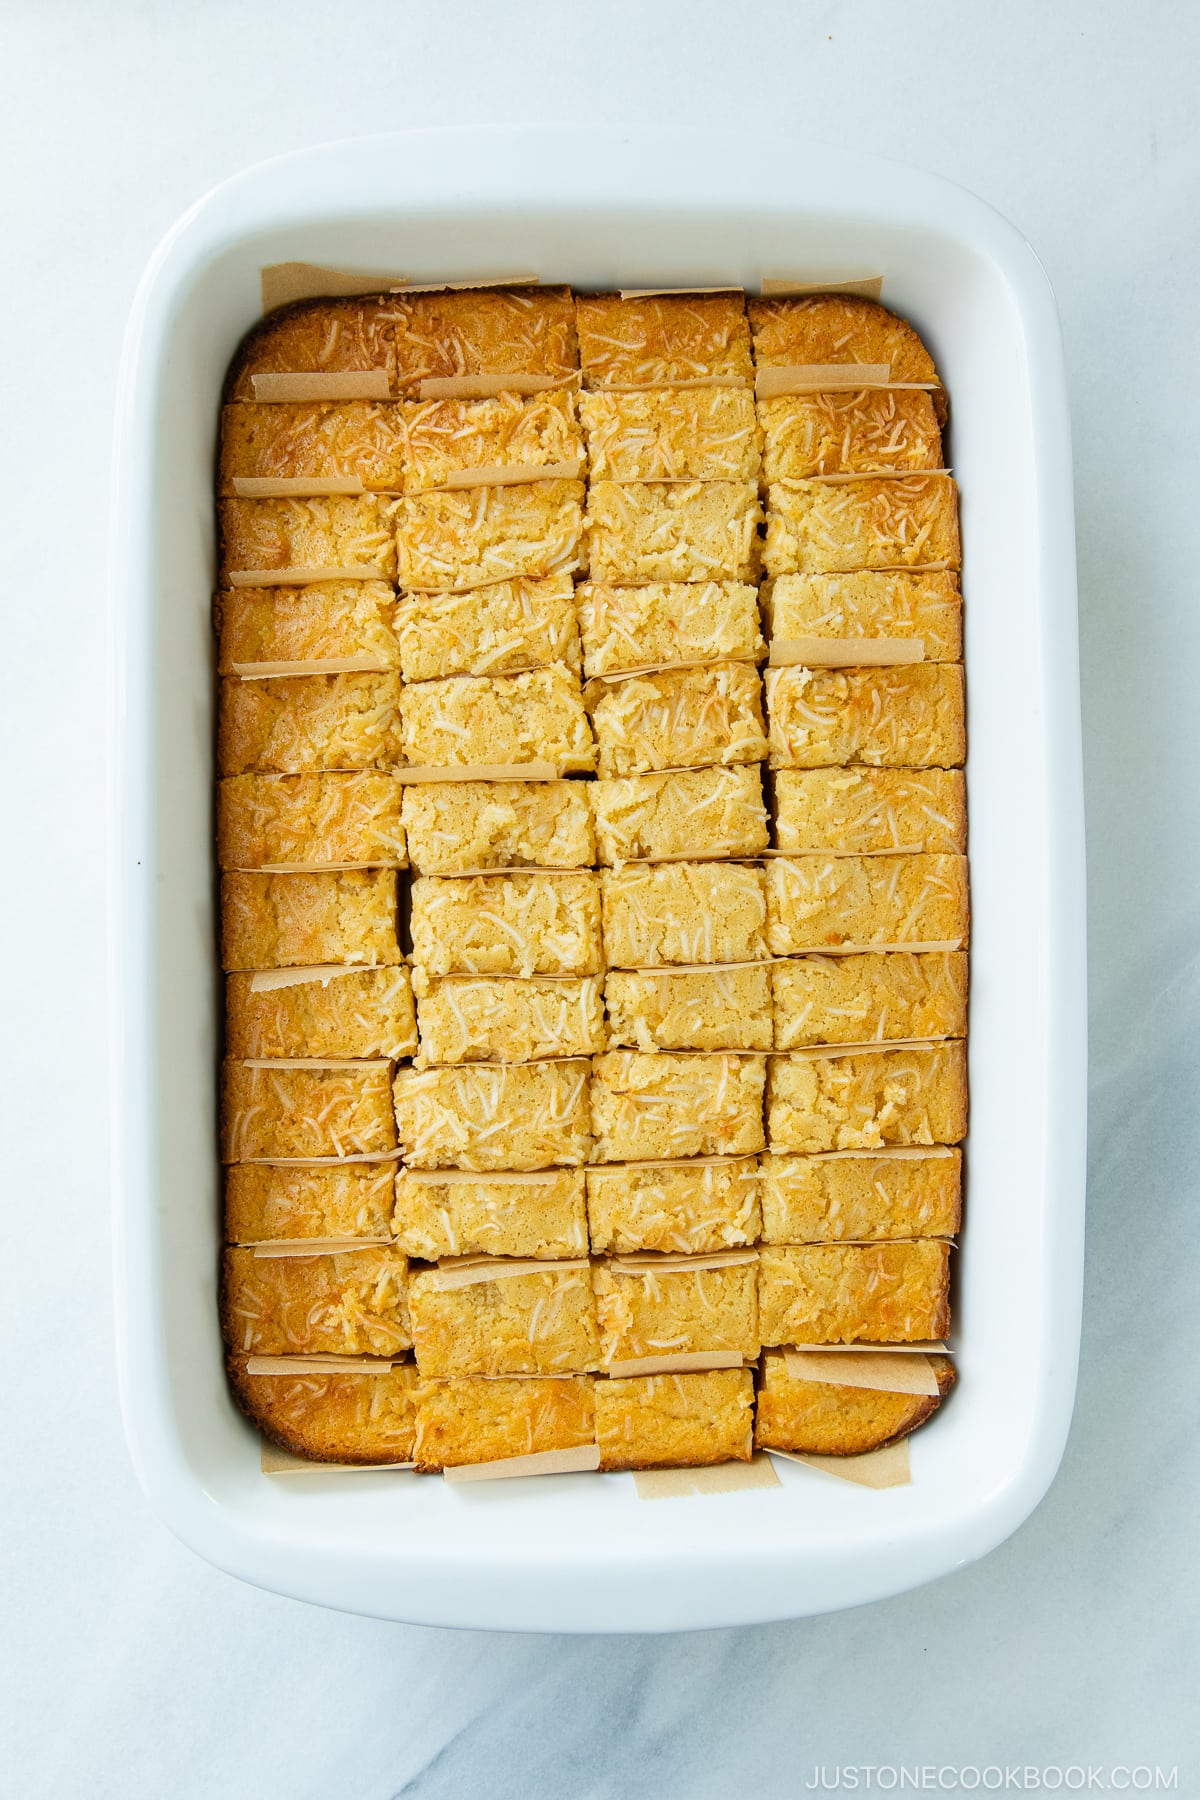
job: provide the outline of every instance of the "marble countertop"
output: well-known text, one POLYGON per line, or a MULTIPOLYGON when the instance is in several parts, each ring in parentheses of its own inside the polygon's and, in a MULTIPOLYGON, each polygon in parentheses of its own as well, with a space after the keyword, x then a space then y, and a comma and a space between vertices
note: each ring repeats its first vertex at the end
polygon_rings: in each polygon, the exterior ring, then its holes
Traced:
POLYGON ((0 1691, 14 1795, 377 1800, 398 1795, 620 1800, 830 1791, 850 1764, 861 1788, 899 1786, 899 1769, 1026 1769, 1178 1768, 1177 1792, 1200 1782, 1194 1715, 1197 1445, 1193 1386, 1183 1384, 1198 1314, 1186 1258, 1200 1178, 1200 841, 1193 800, 1199 740, 1195 518, 1200 154, 1194 95, 1200 19, 1181 6, 933 0, 902 10, 880 0, 739 8, 713 0, 603 0, 597 5, 360 0, 351 14, 305 0, 253 8, 65 0, 9 10, 2 195, 12 270, 3 290, 6 612, 10 872, 1 1091, 9 1104, 3 1537, 8 1642, 0 1691), (1091 891, 1092 1113, 1088 1284, 1078 1410, 1061 1475, 1033 1519, 987 1560, 902 1599, 806 1623, 658 1639, 495 1638, 394 1626, 319 1611, 250 1589, 207 1567, 173 1541, 145 1507, 123 1448, 112 1363, 106 1156, 103 694, 107 467, 118 344, 137 278, 161 233, 205 189, 253 160, 394 123, 568 119, 772 124, 922 163, 971 187, 1015 221, 1044 259, 1062 308, 1075 431, 1091 891))

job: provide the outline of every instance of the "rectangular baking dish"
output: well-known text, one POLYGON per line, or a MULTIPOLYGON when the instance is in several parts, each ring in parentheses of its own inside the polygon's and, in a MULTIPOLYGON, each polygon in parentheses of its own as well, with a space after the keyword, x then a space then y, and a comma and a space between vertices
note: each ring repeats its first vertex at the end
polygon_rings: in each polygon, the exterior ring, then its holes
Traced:
POLYGON ((388 1619, 513 1630, 641 1631, 733 1625, 829 1611, 903 1591, 977 1558, 1016 1530, 1046 1491, 1062 1454, 1074 1393, 1081 1294, 1085 1079, 1084 885, 1070 441, 1058 328, 1049 286, 1030 248, 997 214, 955 186, 899 165, 790 138, 635 130, 501 129, 384 134, 267 162, 212 192, 177 224, 146 270, 128 329, 119 391, 111 571, 113 783, 111 892, 116 1320, 125 1427, 142 1487, 171 1530, 216 1565, 273 1591, 388 1619), (214 953, 210 598, 215 572, 212 475, 220 382, 236 342, 259 313, 259 267, 292 259, 429 280, 530 272, 583 287, 758 284, 763 275, 815 280, 883 272, 885 300, 911 319, 929 344, 952 398, 952 463, 962 488, 973 920, 967 1216, 955 1292, 959 1388, 929 1429, 912 1440, 912 1486, 874 1492, 783 1462, 780 1488, 643 1503, 630 1476, 585 1475, 462 1486, 397 1473, 263 1477, 257 1440, 225 1389, 215 1298, 221 1223, 214 1134, 219 982, 214 953))

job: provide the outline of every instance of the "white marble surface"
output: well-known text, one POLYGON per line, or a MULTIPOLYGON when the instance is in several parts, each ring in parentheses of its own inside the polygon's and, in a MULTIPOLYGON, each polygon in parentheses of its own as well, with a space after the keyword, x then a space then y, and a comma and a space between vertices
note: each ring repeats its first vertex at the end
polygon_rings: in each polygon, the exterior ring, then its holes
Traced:
POLYGON ((1197 14, 1179 3, 832 0, 739 7, 730 0, 544 0, 172 5, 169 0, 21 0, 5 9, 4 216, 2 483, 5 505, 6 962, 0 1055, 6 1116, 4 1541, 7 1638, 0 1690, 13 1795, 248 1800, 319 1796, 719 1797, 735 1786, 769 1799, 804 1792, 815 1764, 1178 1764, 1178 1792, 1200 1787, 1194 1716, 1196 1430, 1194 1352, 1200 982, 1196 550, 1199 139, 1194 114, 1197 14), (505 1639, 395 1627, 321 1612, 234 1584, 175 1544, 145 1508, 124 1454, 112 1372, 105 1145, 103 906, 103 580, 110 422, 118 342, 136 279, 158 237, 199 192, 250 162, 285 149, 395 123, 525 119, 660 120, 778 123, 928 165, 973 187, 1021 226, 1045 261, 1062 305, 1075 422, 1091 885, 1093 1109, 1088 1295, 1078 1413, 1060 1480, 1026 1528, 984 1562, 907 1598, 820 1621, 664 1640, 505 1639))

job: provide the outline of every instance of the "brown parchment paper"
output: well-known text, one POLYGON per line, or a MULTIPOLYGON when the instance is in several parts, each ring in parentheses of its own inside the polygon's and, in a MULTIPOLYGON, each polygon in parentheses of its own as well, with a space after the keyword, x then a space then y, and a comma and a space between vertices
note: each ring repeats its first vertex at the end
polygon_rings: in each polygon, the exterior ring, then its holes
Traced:
POLYGON ((782 1485, 768 1455, 757 1452, 749 1462, 734 1461, 706 1466, 633 1472, 638 1499, 650 1500, 730 1493, 758 1488, 777 1488, 782 1485))
POLYGON ((771 1450, 770 1455, 826 1473, 853 1484, 875 1489, 882 1489, 911 1484, 911 1463, 908 1438, 904 1438, 895 1444, 856 1456, 839 1457, 818 1455, 803 1455, 771 1450))
POLYGON ((879 300, 884 280, 883 275, 863 275, 829 280, 764 276, 761 281, 760 290, 761 297, 805 297, 824 294, 846 294, 879 300))

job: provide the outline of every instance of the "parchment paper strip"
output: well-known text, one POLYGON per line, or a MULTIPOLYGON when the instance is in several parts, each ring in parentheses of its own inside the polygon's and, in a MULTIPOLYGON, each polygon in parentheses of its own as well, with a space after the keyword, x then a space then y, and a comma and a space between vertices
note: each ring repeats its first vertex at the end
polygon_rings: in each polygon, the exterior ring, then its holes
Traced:
POLYGON ((256 402, 263 403, 354 400, 385 400, 391 397, 390 377, 384 368, 358 371, 311 372, 267 372, 250 376, 256 402))
MULTIPOLYGON (((436 875, 439 880, 467 880, 481 877, 527 875, 565 876, 596 872, 590 863, 570 868, 533 865, 507 865, 496 867, 477 867, 459 870, 437 871, 427 871, 414 865, 414 871, 418 874, 427 873, 436 875)), ((540 976, 531 979, 553 979, 557 977, 540 976)))
POLYGON ((813 1045, 798 1047, 792 1050, 772 1053, 798 1060, 828 1060, 856 1054, 873 1053, 911 1048, 934 1049, 959 1040, 948 1038, 926 1038, 899 1040, 874 1040, 823 1045, 813 1045))
MULTIPOLYGON (((946 1158, 960 1154, 953 1147, 939 1145, 923 1146, 894 1146, 871 1149, 837 1150, 826 1152, 806 1153, 804 1160, 813 1161, 844 1159, 876 1160, 929 1158, 933 1157, 946 1158)), ((942 1348, 941 1344, 933 1344, 932 1348, 942 1348)))
POLYGON ((929 1358, 923 1354, 896 1355, 887 1352, 873 1353, 828 1354, 822 1351, 785 1349, 784 1355, 787 1372, 791 1379, 886 1392, 931 1396, 937 1396, 939 1392, 937 1377, 929 1358))
POLYGON ((479 781, 503 781, 512 780, 547 781, 561 779, 560 770, 555 763, 535 760, 524 764, 493 764, 444 767, 412 765, 389 771, 400 783, 409 784, 479 781))
POLYGON ((735 282, 722 285, 712 286, 642 288, 622 288, 617 291, 621 300, 634 300, 655 297, 662 297, 732 293, 739 293, 743 291, 735 282))
POLYGON ((331 1237, 320 1239, 302 1239, 262 1241, 252 1245, 255 1260, 274 1260, 308 1258, 330 1255, 363 1252, 381 1247, 390 1247, 393 1241, 390 1237, 377 1236, 369 1238, 331 1237))
POLYGON ((756 1152, 739 1155, 712 1155, 687 1158, 634 1160, 584 1165, 585 1169, 595 1172, 606 1172, 627 1169, 682 1168, 716 1166, 732 1166, 739 1163, 756 1162, 756 1152))
POLYGON ((233 476, 232 481, 233 493, 239 497, 261 498, 278 496, 315 497, 337 495, 360 495, 366 492, 361 478, 356 476, 316 478, 302 477, 286 478, 233 476))
POLYGON ((346 271, 294 260, 260 268, 262 311, 266 313, 284 305, 311 298, 344 298, 385 293, 405 278, 396 274, 380 274, 346 271))
POLYGON ((297 1167, 319 1169, 361 1164, 373 1164, 399 1161, 401 1152, 399 1148, 389 1150, 321 1158, 307 1157, 260 1157, 239 1159, 243 1163, 253 1166, 297 1167))
POLYGON ((339 977, 363 972, 363 965, 315 965, 309 966, 259 971, 251 975, 250 992, 266 992, 288 987, 319 982, 322 986, 339 977))
POLYGON ((855 1456, 840 1457, 817 1455, 800 1455, 773 1449, 769 1454, 827 1473, 847 1482, 875 1489, 881 1489, 911 1484, 911 1468, 908 1438, 882 1449, 855 1456))
POLYGON ((635 1488, 640 1499, 648 1500, 729 1493, 757 1488, 776 1488, 782 1485, 768 1455, 756 1454, 749 1462, 734 1461, 713 1465, 674 1469, 634 1471, 635 1488))
POLYGON ((502 1259, 479 1257, 441 1263, 433 1273, 432 1286, 437 1290, 446 1291, 534 1274, 577 1272, 590 1269, 590 1260, 586 1257, 567 1260, 535 1259, 502 1259))
MULTIPOLYGON (((407 1179, 434 1185, 465 1183, 485 1183, 516 1184, 546 1182, 551 1183, 575 1170, 562 1167, 524 1172, 498 1171, 479 1172, 457 1169, 435 1170, 404 1170, 407 1179)), ((554 1266, 554 1259, 549 1258, 540 1260, 539 1266, 554 1266)))
MULTIPOLYGON (((806 955, 826 957, 856 954, 899 952, 910 954, 946 953, 964 948, 964 939, 881 943, 876 942, 846 943, 836 946, 822 945, 794 952, 793 957, 772 959, 778 961, 786 961, 806 955)), ((784 853, 789 856, 826 854, 821 851, 784 853)), ((881 854, 899 854, 894 851, 881 854)))
POLYGON ((231 571, 226 578, 231 588, 261 587, 287 585, 300 586, 333 581, 385 581, 389 579, 379 565, 363 565, 348 567, 308 567, 300 566, 272 569, 231 571))
POLYGON ((922 662, 926 656, 922 639, 880 636, 873 638, 838 638, 805 636, 772 640, 769 655, 769 666, 847 667, 852 666, 881 666, 922 662))
POLYGON ((809 280, 764 276, 761 281, 760 290, 761 297, 803 297, 825 294, 846 294, 879 300, 884 278, 881 274, 825 280, 809 280))
POLYGON ((547 1474, 594 1471, 599 1469, 600 1453, 598 1445, 593 1444, 570 1448, 540 1452, 482 1463, 455 1466, 443 1469, 443 1480, 455 1484, 547 1474))
POLYGON ((639 665, 631 668, 601 673, 587 679, 609 683, 615 683, 641 676, 663 672, 677 672, 691 669, 717 667, 730 664, 754 666, 759 659, 753 656, 715 656, 698 660, 667 662, 639 665))
POLYGON ((951 470, 944 467, 913 469, 884 469, 820 473, 802 478, 827 485, 856 483, 877 480, 889 480, 900 481, 937 476, 950 476, 951 470))
POLYGON ((610 1258, 610 1266, 635 1273, 703 1269, 741 1265, 758 1262, 758 1251, 754 1246, 707 1253, 692 1254, 680 1253, 636 1253, 610 1258))
POLYGON ((615 1362, 607 1366, 598 1373, 611 1379, 618 1379, 674 1373, 698 1372, 743 1367, 743 1359, 738 1352, 712 1351, 708 1352, 677 1353, 615 1362))
POLYGON ((552 389, 577 385, 579 375, 548 375, 490 372, 444 377, 428 377, 421 380, 418 391, 420 400, 492 398, 503 393, 531 396, 552 389))
POLYGON ((440 486, 442 490, 459 490, 490 486, 525 485, 545 481, 580 478, 584 466, 582 458, 565 462, 541 464, 490 464, 452 472, 440 486))
POLYGON ((393 1058, 281 1058, 238 1058, 244 1068, 269 1070, 294 1069, 318 1071, 327 1069, 361 1071, 391 1067, 393 1058))
POLYGON ((353 1374, 376 1375, 388 1372, 402 1363, 404 1359, 324 1355, 294 1356, 251 1356, 246 1360, 245 1371, 250 1376, 278 1376, 320 1374, 353 1374))
POLYGON ((389 860, 349 862, 316 862, 270 863, 246 865, 238 864, 230 866, 237 872, 254 872, 274 874, 327 873, 357 870, 388 869, 407 869, 407 862, 395 857, 389 860))
POLYGON ((355 672, 388 672, 392 666, 368 652, 346 657, 254 663, 230 663, 231 672, 243 680, 251 680, 355 672))
POLYGON ((865 1356, 882 1355, 907 1355, 924 1356, 932 1354, 953 1355, 944 1340, 915 1340, 908 1343, 875 1345, 854 1343, 842 1344, 819 1344, 788 1346, 786 1350, 801 1354, 814 1353, 822 1355, 861 1355, 865 1356))
POLYGON ((852 391, 890 385, 891 364, 843 363, 799 364, 762 368, 757 371, 755 382, 756 396, 761 399, 831 391, 852 391))

